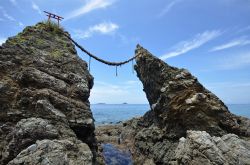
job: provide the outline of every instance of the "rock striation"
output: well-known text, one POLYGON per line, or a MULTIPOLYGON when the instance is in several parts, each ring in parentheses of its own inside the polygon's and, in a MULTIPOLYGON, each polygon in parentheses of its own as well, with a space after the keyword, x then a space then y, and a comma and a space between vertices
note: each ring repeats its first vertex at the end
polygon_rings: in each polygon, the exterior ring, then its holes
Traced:
POLYGON ((174 159, 176 159, 176 164, 188 164, 197 165, 202 163, 206 165, 215 164, 238 164, 243 165, 249 164, 250 160, 250 143, 240 139, 237 135, 233 134, 227 134, 220 137, 212 137, 204 131, 187 131, 187 136, 180 138, 179 143, 176 149, 174 159))
POLYGON ((221 136, 228 133, 233 133, 245 136, 250 135, 247 129, 242 128, 240 118, 230 113, 226 105, 216 96, 199 83, 196 77, 194 77, 187 69, 179 69, 175 67, 172 67, 155 57, 146 50, 139 46, 135 53, 140 54, 136 60, 136 64, 135 69, 139 78, 142 82, 148 100, 152 110, 143 117, 149 124, 155 124, 165 131, 169 138, 179 138, 186 135, 186 131, 191 129, 194 130, 200 130, 208 132, 210 135, 221 136))
POLYGON ((68 33, 50 23, 38 23, 37 25, 27 27, 20 33, 17 36, 9 38, 0 48, 0 150, 0 164, 69 164, 91 164, 95 162, 97 148, 94 133, 94 122, 92 114, 90 110, 89 96, 93 83, 93 78, 88 71, 86 62, 82 61, 77 55, 74 45, 62 33, 68 33))
POLYGON ((143 117, 130 120, 124 123, 120 128, 121 132, 119 136, 124 145, 130 148, 134 159, 135 164, 228 164, 248 164, 250 158, 249 147, 250 143, 249 139, 250 133, 250 120, 246 118, 240 117, 230 113, 226 105, 216 96, 199 83, 199 81, 187 69, 180 69, 171 66, 162 61, 140 46, 138 46, 136 52, 136 63, 135 68, 138 77, 141 81, 151 108, 143 117))

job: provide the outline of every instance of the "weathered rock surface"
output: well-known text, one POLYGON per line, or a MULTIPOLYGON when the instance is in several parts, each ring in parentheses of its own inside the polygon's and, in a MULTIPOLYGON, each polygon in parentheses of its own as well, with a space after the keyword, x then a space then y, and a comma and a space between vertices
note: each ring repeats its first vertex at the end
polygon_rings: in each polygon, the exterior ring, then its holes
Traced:
POLYGON ((30 164, 48 164, 59 165, 70 164, 74 165, 83 164, 92 164, 93 156, 93 155, 88 145, 78 140, 50 140, 46 139, 41 141, 36 141, 36 143, 31 145, 17 155, 18 156, 7 164, 11 165, 30 164))
POLYGON ((186 138, 181 138, 175 153, 176 164, 186 164, 195 165, 202 164, 206 165, 215 164, 235 164, 243 165, 250 164, 250 142, 245 141, 241 139, 235 134, 228 134, 221 137, 212 137, 204 131, 187 131, 187 135, 186 138))
POLYGON ((9 38, 0 48, 0 164, 90 164, 95 161, 96 153, 96 142, 95 142, 93 117, 90 108, 90 104, 88 100, 90 91, 93 85, 93 79, 87 69, 87 64, 78 57, 73 44, 61 33, 67 33, 62 30, 43 23, 39 23, 32 27, 26 27, 23 32, 14 37, 9 38))
POLYGON ((205 131, 212 135, 219 136, 229 133, 233 133, 244 136, 249 136, 250 132, 249 132, 241 126, 241 119, 230 113, 227 107, 221 100, 199 83, 196 77, 192 76, 190 72, 184 69, 180 69, 172 67, 155 57, 146 50, 139 46, 136 51, 136 54, 140 54, 136 60, 136 64, 135 69, 139 78, 142 82, 148 100, 151 107, 151 110, 144 117, 145 121, 150 125, 155 124, 168 134, 168 138, 179 138, 185 135, 187 130, 200 130, 205 131))
MULTIPOLYGON (((142 81, 145 92, 151 108, 143 117, 130 120, 126 122, 119 128, 115 128, 109 134, 112 139, 120 138, 121 144, 130 149, 134 159, 134 164, 225 164, 249 164, 250 153, 249 151, 250 119, 239 117, 231 113, 223 102, 212 93, 203 87, 193 75, 184 69, 180 69, 170 66, 154 56, 142 47, 138 46, 136 53, 137 56, 135 69, 140 80, 142 81), (122 132, 115 137, 114 134, 122 132)), ((101 131, 106 132, 102 127, 101 131)))

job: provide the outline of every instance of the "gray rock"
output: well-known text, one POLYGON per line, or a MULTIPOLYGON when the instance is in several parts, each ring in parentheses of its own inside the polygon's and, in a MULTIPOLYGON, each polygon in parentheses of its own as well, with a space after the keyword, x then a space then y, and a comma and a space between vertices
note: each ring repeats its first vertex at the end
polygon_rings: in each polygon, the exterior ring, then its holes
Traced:
POLYGON ((223 102, 217 97, 198 82, 197 78, 193 76, 185 69, 180 69, 171 66, 162 61, 143 48, 138 45, 136 52, 137 55, 135 68, 138 78, 143 82, 143 89, 145 92, 150 105, 153 112, 154 116, 144 116, 144 118, 155 118, 151 124, 157 125, 173 138, 179 138, 185 135, 187 130, 204 130, 213 135, 221 136, 228 133, 233 133, 245 136, 246 130, 241 128, 241 124, 237 122, 239 118, 232 114, 231 114, 223 102))
POLYGON ((22 149, 30 145, 31 144, 36 142, 36 140, 41 139, 54 139, 59 137, 59 134, 57 129, 46 120, 39 118, 30 118, 26 119, 23 119, 17 123, 15 127, 12 131, 12 132, 7 135, 6 142, 7 143, 3 151, 2 152, 2 160, 3 162, 7 162, 11 159, 15 157, 22 149))
POLYGON ((79 141, 61 140, 41 140, 43 141, 38 141, 34 144, 25 149, 18 154, 16 158, 9 162, 8 165, 15 165, 24 164, 31 165, 35 164, 48 165, 66 165, 64 164, 73 165, 91 165, 93 156, 87 144, 83 143, 79 141))
POLYGON ((133 119, 125 123, 121 131, 126 145, 130 146, 134 160, 136 164, 147 164, 150 159, 155 164, 174 164, 172 165, 184 164, 247 164, 249 160, 249 133, 250 120, 235 115, 230 112, 225 104, 216 96, 205 88, 191 73, 184 69, 180 69, 171 66, 162 61, 140 46, 138 46, 136 52, 136 63, 135 68, 138 77, 141 81, 151 108, 144 116, 138 119, 133 119), (197 133, 187 132, 188 130, 199 131, 207 131, 205 132, 197 133), (229 141, 223 139, 230 136, 229 141), (235 146, 231 141, 236 141, 235 146))
POLYGON ((237 135, 233 134, 228 134, 221 137, 212 137, 204 131, 187 131, 187 138, 180 138, 178 146, 175 151, 174 159, 176 159, 179 164, 217 164, 222 164, 243 165, 250 164, 250 142, 240 139, 237 135))
POLYGON ((0 50, 0 151, 0 165, 4 165, 11 161, 11 164, 50 164, 54 164, 58 159, 58 164, 85 164, 89 164, 89 160, 95 162, 97 147, 94 132, 94 122, 92 114, 90 110, 89 96, 90 90, 93 85, 93 78, 88 71, 87 63, 79 58, 71 41, 61 33, 67 33, 60 29, 54 28, 43 23, 39 23, 34 26, 26 27, 22 32, 15 36, 8 39, 2 46, 0 50), (46 145, 53 145, 48 147, 48 151, 42 151, 41 146, 46 145), (66 145, 66 138, 69 144, 78 141, 77 144, 66 145), (82 153, 84 149, 88 154, 82 153), (41 161, 35 159, 36 155, 41 161), (82 145, 79 140, 83 142, 82 145))

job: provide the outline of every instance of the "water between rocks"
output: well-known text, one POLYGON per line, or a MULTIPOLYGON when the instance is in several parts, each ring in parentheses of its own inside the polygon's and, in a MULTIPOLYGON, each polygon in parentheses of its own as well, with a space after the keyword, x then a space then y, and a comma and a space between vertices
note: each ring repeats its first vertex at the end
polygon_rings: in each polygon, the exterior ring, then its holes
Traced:
POLYGON ((105 161, 106 164, 109 165, 132 165, 132 158, 131 154, 129 150, 125 151, 120 150, 113 145, 111 144, 102 144, 103 150, 103 154, 105 161))
MULTIPOLYGON (((92 104, 91 107, 95 120, 95 124, 97 125, 114 124, 118 122, 124 121, 132 118, 135 117, 141 116, 150 109, 149 105, 145 104, 103 104, 105 105, 99 104, 92 104)), ((128 151, 122 151, 115 147, 114 145, 110 144, 102 144, 103 150, 103 154, 105 159, 105 163, 108 165, 132 165, 133 163, 131 153, 128 151)), ((230 111, 235 114, 247 117, 250 117, 250 104, 229 104, 228 106, 230 111)))

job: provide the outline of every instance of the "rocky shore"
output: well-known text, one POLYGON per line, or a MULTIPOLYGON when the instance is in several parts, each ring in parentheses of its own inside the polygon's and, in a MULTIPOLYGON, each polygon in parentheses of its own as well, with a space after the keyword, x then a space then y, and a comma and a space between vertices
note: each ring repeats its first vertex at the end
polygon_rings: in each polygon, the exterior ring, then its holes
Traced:
POLYGON ((250 120, 246 118, 237 116, 231 113, 226 106, 221 100, 199 83, 196 77, 192 76, 190 72, 185 69, 180 69, 170 66, 153 55, 142 47, 138 46, 136 51, 136 55, 140 54, 136 60, 135 69, 140 80, 142 81, 145 93, 150 104, 151 108, 143 117, 130 120, 118 125, 110 125, 97 127, 96 132, 97 138, 99 143, 110 143, 122 150, 129 150, 133 157, 134 164, 143 164, 147 165, 162 164, 171 164, 175 165, 182 164, 209 164, 249 164, 250 160, 250 120))
POLYGON ((181 164, 200 165, 220 164, 241 165, 250 164, 250 120, 230 113, 226 105, 216 96, 208 90, 187 70, 170 66, 150 53, 145 49, 138 45, 135 53, 137 57, 135 68, 138 77, 142 83, 151 108, 144 116, 114 125, 108 125, 95 127, 89 101, 90 91, 94 83, 93 78, 88 71, 87 63, 79 58, 73 44, 63 33, 68 33, 52 24, 40 23, 34 26, 27 27, 16 36, 8 39, 0 48, 0 165, 32 165, 37 164, 74 165, 105 164, 104 155, 110 155, 107 150, 113 150, 118 153, 118 160, 108 160, 109 164, 131 163, 127 157, 131 157, 133 164, 143 165, 161 165, 168 164, 177 165, 181 164))

